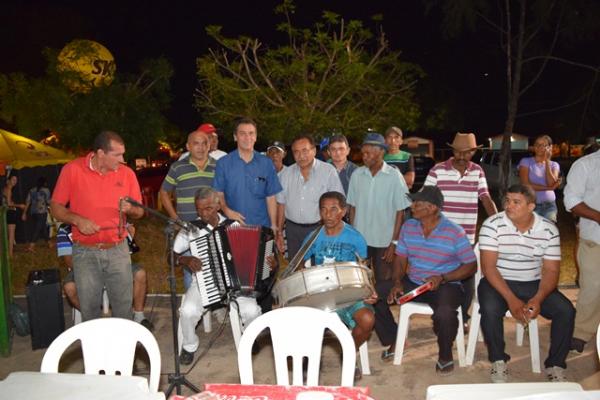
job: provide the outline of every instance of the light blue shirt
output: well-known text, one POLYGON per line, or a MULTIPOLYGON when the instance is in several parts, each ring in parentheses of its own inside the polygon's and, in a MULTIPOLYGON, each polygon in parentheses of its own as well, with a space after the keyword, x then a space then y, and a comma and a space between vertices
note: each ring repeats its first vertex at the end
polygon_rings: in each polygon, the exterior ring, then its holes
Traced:
POLYGON ((279 204, 285 204, 285 217, 294 222, 300 224, 311 224, 320 221, 319 202, 320 197, 324 192, 334 191, 344 194, 344 190, 336 170, 333 166, 325 162, 315 159, 309 175, 308 180, 305 180, 298 165, 294 164, 280 172, 278 176, 283 190, 277 194, 276 199, 279 204))
POLYGON ((381 248, 388 247, 391 241, 398 238, 392 238, 397 211, 405 209, 411 205, 408 196, 408 189, 404 179, 398 169, 391 166, 384 162, 382 167, 373 177, 368 167, 362 166, 355 170, 350 179, 347 202, 355 208, 353 225, 365 238, 369 246, 381 248))

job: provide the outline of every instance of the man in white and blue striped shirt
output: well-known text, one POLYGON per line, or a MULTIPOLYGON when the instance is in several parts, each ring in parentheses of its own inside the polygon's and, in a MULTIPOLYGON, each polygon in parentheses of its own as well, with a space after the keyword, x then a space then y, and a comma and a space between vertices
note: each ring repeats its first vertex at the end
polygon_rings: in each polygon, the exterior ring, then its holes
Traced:
POLYGON ((508 309, 516 320, 525 325, 540 314, 546 318, 552 320, 549 355, 545 361, 545 371, 550 381, 566 381, 564 370, 573 332, 575 312, 572 303, 557 290, 561 259, 559 231, 555 224, 533 212, 535 205, 535 193, 530 186, 518 184, 509 187, 504 203, 504 211, 488 218, 483 224, 479 233, 479 244, 481 252, 481 266, 484 277, 479 284, 478 293, 481 310, 481 324, 492 368, 491 378, 493 382, 506 382, 508 373, 506 363, 511 357, 505 353, 503 326, 503 317, 508 309))

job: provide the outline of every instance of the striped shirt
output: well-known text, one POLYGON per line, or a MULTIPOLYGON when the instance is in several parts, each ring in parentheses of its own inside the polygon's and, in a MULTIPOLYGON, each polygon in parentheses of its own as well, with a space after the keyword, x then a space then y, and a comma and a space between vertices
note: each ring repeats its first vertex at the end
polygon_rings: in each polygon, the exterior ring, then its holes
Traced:
POLYGON ((215 160, 209 157, 208 162, 203 171, 187 157, 172 164, 162 184, 161 189, 167 192, 176 191, 176 211, 179 218, 184 221, 194 221, 198 216, 194 201, 194 195, 200 186, 212 186, 216 165, 215 160))
POLYGON ((426 278, 450 272, 457 269, 460 265, 475 262, 476 257, 464 231, 461 227, 444 216, 440 214, 440 221, 428 237, 424 236, 421 222, 415 219, 410 219, 403 224, 396 249, 397 255, 408 259, 408 279, 417 284, 423 284, 426 278))
POLYGON ((534 213, 534 222, 532 226, 527 232, 521 233, 503 211, 486 219, 480 230, 479 237, 479 245, 481 250, 494 251, 498 253, 497 266, 499 272, 505 280, 518 281, 532 281, 540 279, 543 260, 553 260, 560 261, 561 256, 559 230, 553 222, 534 213))
POLYGON ((461 176, 460 172, 452 166, 452 157, 446 161, 435 165, 430 171, 425 181, 424 185, 438 186, 444 197, 444 202, 442 211, 444 215, 454 222, 462 226, 466 233, 470 243, 474 245, 478 210, 478 199, 489 194, 484 171, 479 165, 469 162, 464 174, 461 176))

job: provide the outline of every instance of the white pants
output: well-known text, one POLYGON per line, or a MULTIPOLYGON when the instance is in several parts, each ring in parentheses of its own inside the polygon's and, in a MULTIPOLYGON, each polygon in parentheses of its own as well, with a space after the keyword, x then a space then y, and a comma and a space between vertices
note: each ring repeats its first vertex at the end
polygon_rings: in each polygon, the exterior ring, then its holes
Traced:
MULTIPOLYGON (((195 331, 198 323, 206 310, 201 300, 199 288, 194 274, 192 283, 186 292, 184 301, 179 309, 180 317, 180 323, 183 337, 182 344, 183 349, 192 353, 198 349, 199 343, 199 339, 195 331)), ((255 298, 246 296, 239 296, 235 299, 239 307, 239 313, 243 327, 247 326, 252 320, 261 315, 261 309, 258 305, 255 298)))

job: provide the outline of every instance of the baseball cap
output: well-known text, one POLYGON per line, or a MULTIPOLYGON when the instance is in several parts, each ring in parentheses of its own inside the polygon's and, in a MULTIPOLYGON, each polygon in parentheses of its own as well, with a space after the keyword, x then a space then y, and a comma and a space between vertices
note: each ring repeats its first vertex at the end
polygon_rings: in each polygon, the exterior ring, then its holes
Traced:
POLYGON ((268 151, 272 148, 276 148, 282 151, 283 152, 285 152, 285 145, 283 142, 279 141, 274 141, 267 147, 267 151, 268 151))
POLYGON ((429 186, 423 186, 421 191, 407 195, 411 200, 416 201, 425 201, 430 203, 436 206, 441 209, 443 205, 444 199, 443 195, 440 189, 436 186, 429 186))
POLYGON ((207 123, 203 123, 196 129, 198 130, 208 134, 214 133, 218 132, 217 131, 213 124, 207 123))

